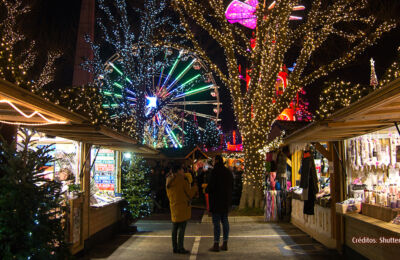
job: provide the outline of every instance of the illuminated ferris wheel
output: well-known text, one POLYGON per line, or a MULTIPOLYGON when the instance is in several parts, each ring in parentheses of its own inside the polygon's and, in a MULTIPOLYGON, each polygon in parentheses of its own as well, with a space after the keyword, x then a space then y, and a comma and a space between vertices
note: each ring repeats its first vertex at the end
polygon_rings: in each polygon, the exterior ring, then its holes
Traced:
MULTIPOLYGON (((156 148, 169 147, 182 148, 185 133, 185 124, 189 123, 204 132, 206 123, 211 120, 217 123, 220 119, 221 105, 219 97, 218 87, 212 74, 201 60, 194 54, 186 51, 168 47, 160 61, 163 65, 152 74, 152 83, 145 85, 145 96, 146 100, 144 130, 144 143, 156 148), (163 63, 163 59, 171 61, 163 63)), ((123 105, 123 101, 127 101, 133 110, 136 106, 136 92, 134 79, 130 79, 124 71, 124 59, 116 52, 105 64, 108 78, 114 79, 106 84, 100 84, 104 100, 103 107, 113 109, 123 105)))

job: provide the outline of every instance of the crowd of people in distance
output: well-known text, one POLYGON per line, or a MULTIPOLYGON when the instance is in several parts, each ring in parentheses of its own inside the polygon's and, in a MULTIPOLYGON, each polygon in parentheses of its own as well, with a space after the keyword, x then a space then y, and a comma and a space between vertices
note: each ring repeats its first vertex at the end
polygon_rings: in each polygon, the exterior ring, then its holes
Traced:
MULTIPOLYGON (((153 201, 153 213, 160 213, 169 211, 169 204, 166 189, 166 181, 168 177, 173 174, 173 167, 172 165, 168 167, 162 167, 158 166, 151 169, 150 180, 151 194, 153 201)), ((183 166, 182 168, 185 174, 186 179, 190 181, 191 186, 197 185, 199 195, 196 199, 199 206, 206 206, 205 185, 209 183, 209 178, 214 166, 207 165, 200 167, 196 171, 192 171, 191 167, 187 167, 183 166)), ((229 169, 233 175, 232 205, 239 205, 242 188, 242 178, 243 170, 236 167, 229 167, 229 169)))

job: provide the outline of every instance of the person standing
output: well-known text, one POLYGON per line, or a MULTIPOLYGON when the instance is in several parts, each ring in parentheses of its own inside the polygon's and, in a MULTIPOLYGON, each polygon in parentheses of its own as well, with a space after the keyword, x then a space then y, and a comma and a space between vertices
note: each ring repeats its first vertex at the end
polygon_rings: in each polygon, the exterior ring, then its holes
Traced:
POLYGON ((228 213, 231 207, 232 201, 233 180, 233 176, 231 172, 224 166, 222 156, 217 155, 214 160, 214 169, 212 170, 207 188, 207 191, 209 195, 210 211, 212 213, 212 217, 214 230, 214 244, 210 251, 218 252, 220 250, 228 251, 227 245, 229 236, 229 228, 228 213), (221 222, 223 227, 223 245, 219 248, 220 234, 220 226, 221 222))
POLYGON ((191 217, 191 209, 190 200, 197 194, 198 190, 197 185, 194 185, 192 189, 189 183, 185 176, 183 168, 180 166, 175 166, 171 175, 167 177, 166 184, 166 189, 168 198, 170 202, 170 207, 172 224, 172 244, 174 253, 187 254, 191 252, 184 249, 184 236, 187 222, 191 217))

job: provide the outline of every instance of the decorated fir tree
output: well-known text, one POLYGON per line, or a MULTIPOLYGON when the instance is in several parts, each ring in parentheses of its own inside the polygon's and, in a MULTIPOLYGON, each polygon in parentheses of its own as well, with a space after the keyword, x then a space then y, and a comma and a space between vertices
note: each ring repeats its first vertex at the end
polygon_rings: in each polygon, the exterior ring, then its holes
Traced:
POLYGON ((152 201, 150 195, 150 169, 143 158, 133 155, 129 166, 124 167, 125 172, 122 176, 122 192, 127 204, 124 209, 129 212, 133 219, 139 218, 151 214, 151 203, 152 201))
POLYGON ((47 164, 52 162, 52 158, 49 154, 50 151, 48 146, 34 149, 32 145, 31 136, 27 131, 22 131, 22 136, 23 141, 16 146, 15 144, 9 145, 1 141, 0 166, 0 259, 66 259, 68 251, 65 241, 63 219, 65 210, 63 198, 61 194, 61 184, 46 178, 43 173, 47 164))
POLYGON ((203 143, 207 149, 212 150, 216 150, 220 147, 221 139, 221 135, 222 133, 215 122, 216 121, 209 121, 207 122, 204 133, 203 138, 203 143))
POLYGON ((191 121, 187 121, 185 124, 184 128, 185 132, 184 141, 184 145, 187 147, 193 147, 198 145, 201 146, 203 142, 202 141, 202 134, 197 125, 191 121))

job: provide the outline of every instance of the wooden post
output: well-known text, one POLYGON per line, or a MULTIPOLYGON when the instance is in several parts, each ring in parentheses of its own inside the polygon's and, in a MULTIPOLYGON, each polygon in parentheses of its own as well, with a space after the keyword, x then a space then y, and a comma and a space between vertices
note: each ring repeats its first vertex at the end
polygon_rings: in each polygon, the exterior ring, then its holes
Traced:
POLYGON ((83 227, 82 229, 83 237, 82 235, 83 240, 85 240, 89 237, 89 233, 90 215, 89 216, 90 208, 90 175, 91 153, 91 144, 82 143, 82 147, 81 154, 82 170, 83 168, 81 182, 83 189, 84 193, 83 212, 83 219, 82 223, 83 227))
POLYGON ((343 148, 342 143, 338 142, 329 142, 329 152, 333 160, 330 166, 333 166, 333 171, 331 171, 330 176, 331 202, 331 211, 332 231, 333 237, 336 241, 336 247, 339 252, 342 252, 343 240, 343 220, 342 216, 336 214, 336 203, 343 201, 343 187, 342 183, 344 178, 343 175, 344 174, 342 169, 341 158, 343 148))

